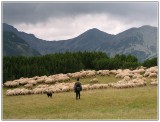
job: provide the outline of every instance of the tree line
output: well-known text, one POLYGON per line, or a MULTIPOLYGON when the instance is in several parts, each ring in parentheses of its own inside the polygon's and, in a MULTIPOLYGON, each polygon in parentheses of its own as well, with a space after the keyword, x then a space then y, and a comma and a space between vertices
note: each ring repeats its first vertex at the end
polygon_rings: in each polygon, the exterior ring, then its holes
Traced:
POLYGON ((142 63, 138 62, 137 58, 131 55, 118 55, 118 54, 113 57, 109 57, 106 53, 100 52, 76 52, 74 53, 68 52, 64 53, 60 53, 50 54, 42 56, 28 57, 23 56, 9 57, 7 56, 3 57, 3 82, 10 80, 18 79, 21 77, 30 77, 47 75, 47 76, 60 73, 71 73, 79 71, 83 69, 85 70, 89 69, 94 70, 102 70, 107 69, 109 70, 122 68, 121 69, 129 68, 134 69, 139 66, 143 66, 147 67, 156 66, 157 64, 157 58, 150 59, 145 61, 142 63))

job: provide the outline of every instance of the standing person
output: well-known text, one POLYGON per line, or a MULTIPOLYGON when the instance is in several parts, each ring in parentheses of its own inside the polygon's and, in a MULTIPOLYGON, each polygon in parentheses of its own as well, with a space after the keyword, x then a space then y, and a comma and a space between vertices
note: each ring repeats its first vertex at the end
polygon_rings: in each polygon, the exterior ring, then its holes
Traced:
POLYGON ((76 94, 76 101, 78 98, 78 96, 80 100, 80 91, 82 91, 82 86, 80 82, 79 83, 79 78, 77 78, 77 80, 75 84, 74 85, 74 91, 76 94))

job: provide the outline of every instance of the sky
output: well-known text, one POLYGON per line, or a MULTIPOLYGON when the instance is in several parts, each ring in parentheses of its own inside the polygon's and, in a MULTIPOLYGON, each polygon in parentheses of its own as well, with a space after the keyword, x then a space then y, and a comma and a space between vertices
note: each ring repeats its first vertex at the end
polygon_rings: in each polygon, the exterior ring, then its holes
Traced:
POLYGON ((135 27, 140 27, 144 25, 149 25, 158 27, 158 2, 100 2, 88 2, 82 1, 84 2, 2 2, 2 12, 3 22, 12 25, 20 31, 24 31, 25 32, 34 34, 38 38, 50 41, 64 40, 76 37, 77 36, 90 29, 95 28, 110 34, 117 34, 130 28, 135 27))

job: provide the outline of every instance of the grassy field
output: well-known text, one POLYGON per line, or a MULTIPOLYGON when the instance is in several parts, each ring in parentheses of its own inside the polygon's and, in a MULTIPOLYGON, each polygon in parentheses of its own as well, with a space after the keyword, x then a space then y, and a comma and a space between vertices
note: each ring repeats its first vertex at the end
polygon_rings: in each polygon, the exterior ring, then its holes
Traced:
MULTIPOLYGON (((48 120, 52 119, 59 120, 112 120, 157 120, 158 118, 157 111, 158 113, 157 92, 157 87, 148 85, 144 87, 131 88, 125 89, 115 89, 111 88, 98 90, 82 91, 80 100, 75 100, 75 92, 58 93, 54 94, 52 99, 48 98, 45 94, 34 95, 16 96, 5 96, 6 89, 3 89, 3 101, 2 99, 3 120, 12 119, 35 120, 33 119, 40 120, 48 120)), ((103 80, 106 77, 100 77, 99 75, 98 79, 102 78, 101 82, 103 83, 114 82, 119 79, 116 79, 110 76, 107 80, 103 80)), ((87 81, 88 83, 89 78, 87 79, 80 79, 84 85, 87 81)))
MULTIPOLYGON (((109 83, 116 82, 120 80, 120 78, 115 78, 115 75, 105 76, 100 76, 98 75, 94 77, 81 78, 80 80, 82 84, 89 84, 89 81, 94 78, 97 78, 100 84, 101 83, 109 83)), ((71 82, 75 82, 77 80, 75 79, 71 79, 70 83, 71 82)))

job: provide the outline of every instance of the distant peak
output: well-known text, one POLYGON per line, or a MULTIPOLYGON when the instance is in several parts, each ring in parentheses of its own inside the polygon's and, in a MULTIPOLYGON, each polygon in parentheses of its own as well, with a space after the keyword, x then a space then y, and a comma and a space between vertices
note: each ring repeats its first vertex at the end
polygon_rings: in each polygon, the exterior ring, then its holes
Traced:
POLYGON ((96 28, 91 28, 93 29, 89 29, 92 30, 100 30, 96 28))
POLYGON ((149 25, 142 25, 144 26, 140 26, 143 27, 153 27, 149 25))
POLYGON ((3 23, 3 31, 16 31, 14 32, 18 31, 16 28, 11 25, 7 24, 8 23, 3 23))
POLYGON ((156 28, 154 26, 146 25, 142 25, 144 26, 139 27, 143 29, 144 28, 156 28))
POLYGON ((96 28, 92 28, 92 29, 87 30, 90 31, 102 31, 96 28))

